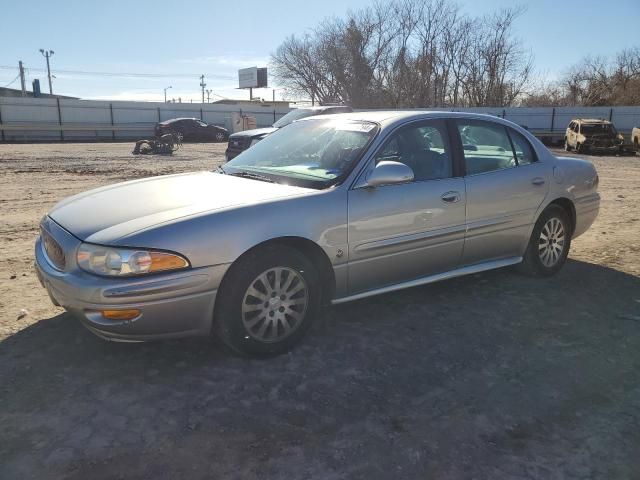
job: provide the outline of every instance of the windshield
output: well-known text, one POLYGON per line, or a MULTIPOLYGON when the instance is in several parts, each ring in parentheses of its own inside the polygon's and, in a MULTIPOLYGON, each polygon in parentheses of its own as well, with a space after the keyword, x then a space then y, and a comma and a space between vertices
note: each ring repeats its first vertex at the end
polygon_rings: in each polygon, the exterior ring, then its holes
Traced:
POLYGON ((273 127, 280 128, 285 126, 293 122, 293 121, 312 116, 318 112, 317 110, 299 108, 291 111, 285 115, 273 124, 273 127))
POLYGON ((616 134, 615 128, 610 124, 582 124, 580 132, 585 135, 612 134, 616 134))
POLYGON ((341 120, 325 118, 294 123, 270 135, 223 166, 223 173, 234 175, 261 175, 270 181, 313 188, 326 188, 336 184, 346 177, 355 165, 378 130, 378 126, 374 122, 341 120))

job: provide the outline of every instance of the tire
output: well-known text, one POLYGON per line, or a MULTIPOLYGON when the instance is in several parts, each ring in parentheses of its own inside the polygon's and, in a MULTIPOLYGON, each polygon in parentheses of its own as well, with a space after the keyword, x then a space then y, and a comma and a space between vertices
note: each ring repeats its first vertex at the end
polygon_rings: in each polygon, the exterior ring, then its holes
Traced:
POLYGON ((534 277, 546 277, 556 274, 565 263, 570 249, 572 230, 571 222, 565 209, 557 205, 550 205, 541 214, 535 225, 522 261, 518 268, 521 272, 534 277), (545 237, 556 240, 545 241, 545 237))
POLYGON ((218 292, 218 303, 214 316, 214 331, 223 342, 234 351, 243 355, 260 357, 275 356, 289 351, 300 341, 312 324, 320 309, 321 289, 318 273, 312 262, 295 249, 280 245, 271 245, 249 253, 232 265, 218 292), (279 281, 275 282, 277 274, 279 281))
POLYGON ((565 138, 564 146, 564 150, 568 152, 572 151, 571 150, 571 148, 568 143, 567 138, 565 138))
POLYGON ((577 154, 583 153, 583 147, 580 143, 576 143, 576 145, 575 150, 577 154))
POLYGON ((214 136, 215 143, 216 142, 223 142, 226 140, 226 136, 224 132, 216 132, 214 136))

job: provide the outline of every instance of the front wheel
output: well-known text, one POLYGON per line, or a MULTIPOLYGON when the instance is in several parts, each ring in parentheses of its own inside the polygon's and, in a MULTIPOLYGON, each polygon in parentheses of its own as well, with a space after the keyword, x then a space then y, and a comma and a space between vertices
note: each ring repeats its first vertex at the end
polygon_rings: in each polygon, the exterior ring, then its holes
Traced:
POLYGON ((232 266, 218 293, 217 305, 214 322, 217 334, 225 344, 238 353, 254 356, 271 356, 289 351, 304 335, 312 323, 319 309, 321 295, 319 277, 313 264, 304 256, 295 249, 279 245, 272 245, 248 254, 232 266))
POLYGON ((541 215, 535 225, 522 262, 519 267, 523 273, 533 276, 549 276, 558 272, 566 261, 570 248, 572 231, 570 221, 566 211, 558 205, 550 205, 541 215))
POLYGON ((224 132, 216 132, 214 136, 215 141, 218 142, 223 142, 226 140, 226 136, 224 132))
POLYGON ((564 150, 568 152, 571 151, 571 148, 568 143, 568 141, 565 137, 564 148, 564 150))

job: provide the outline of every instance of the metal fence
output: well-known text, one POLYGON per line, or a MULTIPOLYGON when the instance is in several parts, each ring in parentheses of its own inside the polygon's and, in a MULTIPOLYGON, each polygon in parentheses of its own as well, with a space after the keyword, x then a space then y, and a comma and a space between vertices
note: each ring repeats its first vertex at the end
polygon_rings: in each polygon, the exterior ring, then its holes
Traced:
POLYGON ((572 119, 579 118, 594 118, 608 120, 614 123, 616 129, 628 139, 633 128, 640 127, 640 107, 618 107, 605 106, 601 107, 515 107, 503 108, 495 107, 459 108, 441 108, 433 110, 448 111, 458 111, 488 114, 504 118, 527 128, 538 137, 546 138, 556 141, 564 138, 566 128, 572 119))
MULTIPOLYGON (((0 141, 57 141, 125 140, 151 136, 156 122, 179 117, 193 117, 233 130, 232 119, 234 113, 254 116, 258 127, 269 126, 290 110, 286 107, 267 103, 251 105, 248 109, 235 105, 176 103, 159 103, 57 99, 0 97, 0 141)), ((562 140, 567 124, 574 118, 600 118, 612 121, 618 130, 628 138, 632 127, 640 127, 640 107, 607 107, 522 107, 438 108, 429 110, 463 111, 488 114, 505 118, 526 127, 538 136, 553 141, 562 140)))
POLYGON ((19 98, 5 97, 0 99, 0 141, 12 142, 17 141, 73 141, 124 140, 147 137, 153 135, 153 126, 160 121, 181 117, 198 118, 206 122, 221 126, 233 131, 232 118, 234 113, 256 117, 257 127, 268 127, 290 110, 286 107, 267 103, 251 105, 249 109, 236 105, 210 104, 133 102, 32 98, 19 98))

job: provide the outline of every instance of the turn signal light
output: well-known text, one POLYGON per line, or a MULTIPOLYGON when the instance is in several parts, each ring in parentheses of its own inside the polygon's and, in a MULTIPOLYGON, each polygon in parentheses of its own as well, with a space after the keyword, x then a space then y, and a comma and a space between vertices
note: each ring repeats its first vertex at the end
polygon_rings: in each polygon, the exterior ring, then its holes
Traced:
POLYGON ((123 310, 105 310, 99 311, 105 319, 122 321, 123 320, 131 320, 137 317, 141 314, 141 311, 136 309, 127 309, 123 310))
POLYGON ((189 263, 183 258, 179 256, 171 254, 158 252, 150 252, 150 266, 148 271, 151 272, 168 270, 185 268, 189 266, 189 263))

